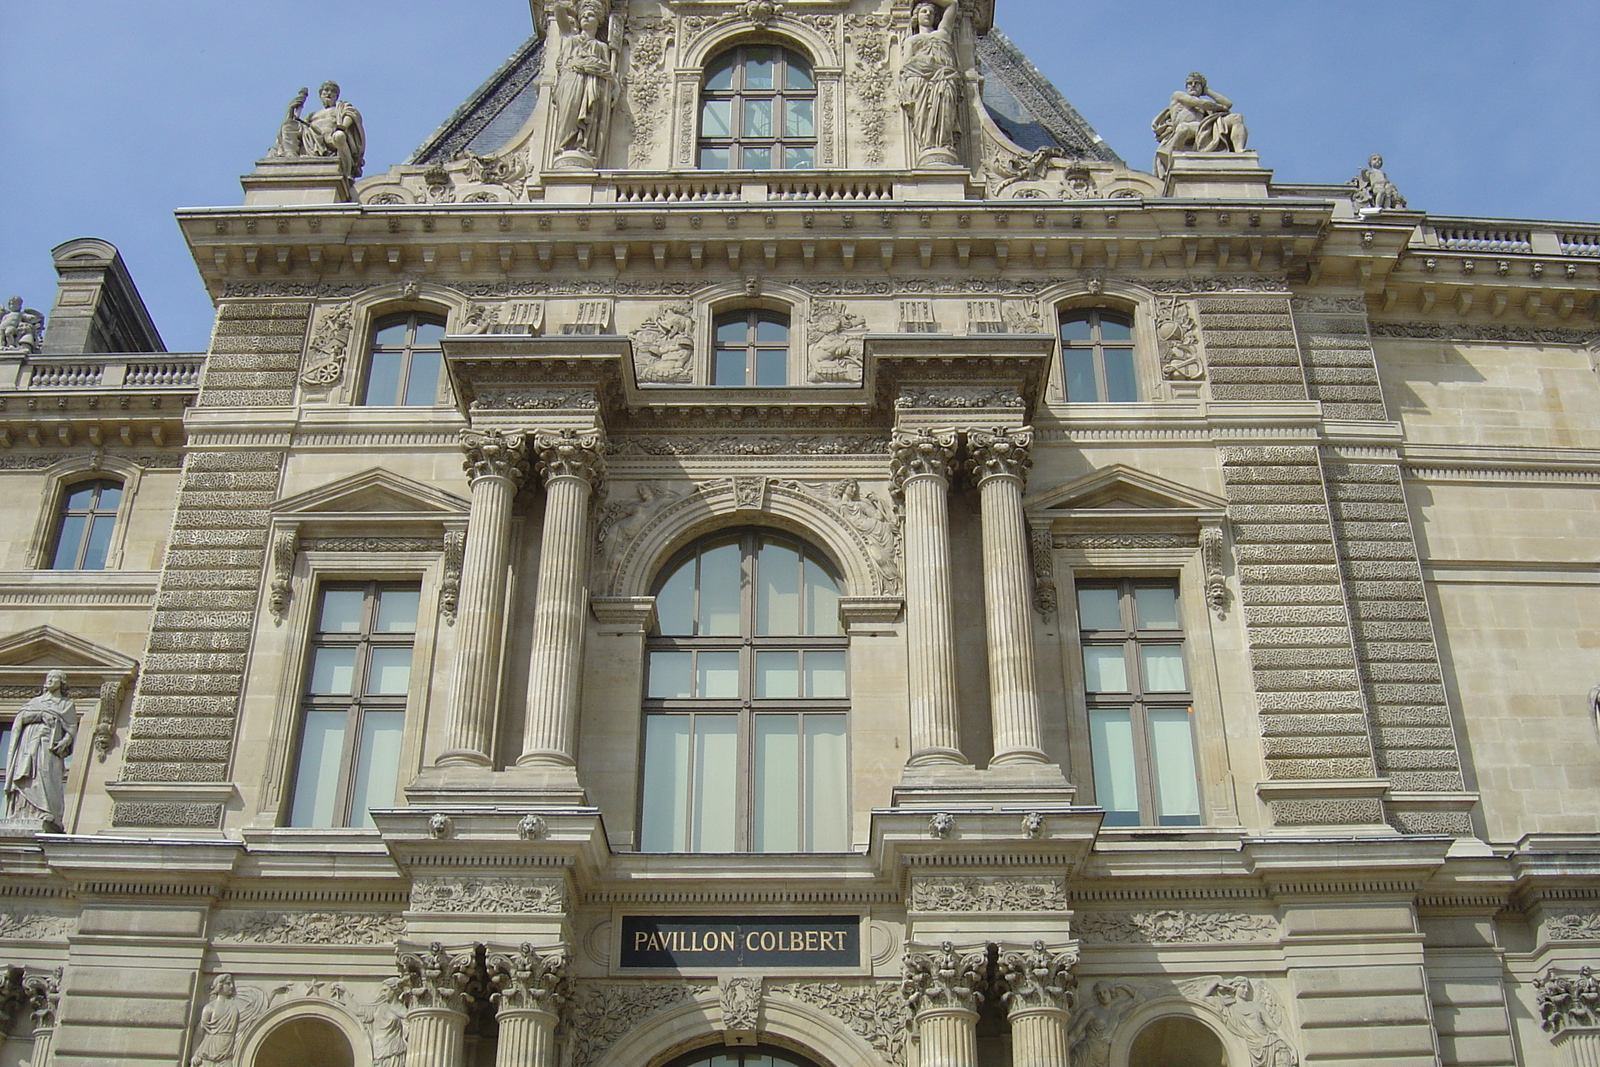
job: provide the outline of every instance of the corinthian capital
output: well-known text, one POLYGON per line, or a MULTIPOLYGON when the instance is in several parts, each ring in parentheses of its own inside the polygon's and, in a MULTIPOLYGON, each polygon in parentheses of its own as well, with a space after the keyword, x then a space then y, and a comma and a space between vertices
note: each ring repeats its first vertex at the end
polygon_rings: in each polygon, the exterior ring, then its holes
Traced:
POLYGON ((529 472, 525 438, 520 434, 507 434, 497 430, 469 430, 463 431, 460 443, 465 455, 463 466, 471 481, 489 477, 507 478, 519 486, 529 472))
POLYGON ((920 951, 909 945, 904 964, 904 979, 900 989, 913 1013, 952 1008, 975 1011, 982 1002, 988 960, 986 947, 963 952, 957 950, 952 942, 945 941, 936 950, 920 951))
POLYGON ((972 429, 967 432, 968 457, 967 462, 968 471, 974 483, 980 485, 991 477, 1012 477, 1024 482, 1032 463, 1031 452, 1033 441, 1033 427, 1017 427, 994 429, 972 429))
POLYGON ((471 999, 468 990, 474 979, 475 957, 471 950, 453 955, 445 950, 439 942, 432 942, 426 950, 409 952, 397 947, 398 990, 408 1009, 444 1009, 465 1013, 471 999))
POLYGON ((1043 940, 1035 940, 1029 950, 1002 951, 998 963, 998 981, 1002 990, 1001 998, 1009 1013, 1038 1009, 1055 1009, 1070 1012, 1075 999, 1077 980, 1072 972, 1079 956, 1075 944, 1061 949, 1048 947, 1043 940))
POLYGON ((491 996, 500 1011, 534 1009, 556 1014, 567 999, 570 983, 569 969, 570 959, 564 949, 556 949, 543 954, 536 953, 530 943, 523 943, 518 951, 507 953, 490 953, 487 958, 487 970, 493 991, 491 996))
POLYGON ((897 491, 903 490, 904 483, 912 477, 932 475, 948 481, 952 474, 952 466, 956 448, 957 438, 955 430, 939 430, 925 431, 896 429, 893 433, 891 445, 891 477, 897 491))
POLYGON ((605 472, 605 462, 603 452, 604 438, 599 430, 577 431, 566 429, 558 431, 539 431, 534 434, 534 445, 538 459, 538 470, 547 482, 559 477, 575 477, 598 489, 605 472))

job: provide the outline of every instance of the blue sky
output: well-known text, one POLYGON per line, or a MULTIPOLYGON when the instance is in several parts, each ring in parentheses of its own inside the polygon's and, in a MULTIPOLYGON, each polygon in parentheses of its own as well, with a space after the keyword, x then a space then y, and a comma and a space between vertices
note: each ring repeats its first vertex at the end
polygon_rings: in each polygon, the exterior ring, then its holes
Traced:
MULTIPOLYGON (((171 214, 178 207, 240 203, 238 179, 270 145, 283 108, 297 87, 335 78, 366 118, 368 174, 403 160, 532 30, 525 0, 346 0, 342 3, 222 0, 21 0, 6 4, 0 106, 0 297, 16 293, 48 312, 56 285, 48 249, 75 236, 98 236, 118 244, 170 350, 201 350, 206 344, 212 310, 171 214)), ((1285 181, 1344 181, 1376 150, 1413 207, 1444 214, 1600 221, 1600 63, 1600 3, 1595 0, 1212 0, 1203 4, 1173 0, 998 0, 998 22, 1129 164, 1148 168, 1153 144, 1147 124, 1190 69, 1201 69, 1246 119, 1263 162, 1285 181)))

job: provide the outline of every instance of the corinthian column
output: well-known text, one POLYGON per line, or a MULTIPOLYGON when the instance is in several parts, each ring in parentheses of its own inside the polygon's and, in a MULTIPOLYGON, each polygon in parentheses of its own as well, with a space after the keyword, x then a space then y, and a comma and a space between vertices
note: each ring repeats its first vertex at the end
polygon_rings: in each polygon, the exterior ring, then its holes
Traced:
POLYGON ((908 945, 902 991, 907 998, 920 1039, 920 1067, 977 1067, 976 1028, 979 1006, 983 1000, 984 974, 987 968, 986 947, 959 953, 951 942, 945 942, 936 950, 920 951, 917 947, 908 945))
POLYGON ((995 754, 990 764, 1049 762, 1042 748, 1042 729, 1031 615, 1032 570, 1028 555, 1029 538, 1022 501, 1033 436, 1031 426, 1008 429, 971 429, 967 435, 969 473, 980 489, 984 584, 991 712, 995 754))
POLYGON ((968 763, 960 749, 952 600, 949 579, 950 560, 948 495, 957 438, 953 430, 929 431, 895 430, 892 443, 891 477, 904 500, 904 537, 910 704, 910 766, 968 763))
POLYGON ((1002 952, 999 959, 999 981, 1012 1030, 1012 1067, 1059 1067, 1069 1061, 1069 1015, 1075 998, 1076 980, 1072 970, 1078 959, 1077 947, 1050 948, 1042 940, 1034 942, 1030 950, 1002 952))
POLYGON ((441 765, 492 766, 490 755, 497 712, 512 502, 528 470, 523 436, 492 431, 466 430, 460 439, 471 487, 468 535, 463 555, 458 605, 457 650, 445 747, 436 762, 441 765))
POLYGON ((534 441, 539 470, 546 482, 546 503, 534 613, 534 633, 527 701, 523 752, 517 766, 574 767, 575 742, 582 649, 583 615, 587 602, 587 565, 590 557, 589 503, 604 474, 603 437, 598 430, 579 431, 537 432, 534 441))
POLYGON ((52 973, 29 976, 23 979, 22 988, 27 996, 33 1022, 33 1050, 28 1063, 35 1067, 48 1067, 52 1062, 52 1052, 58 1021, 62 968, 56 968, 52 973))
POLYGON ((406 1007, 407 1067, 463 1067, 468 998, 466 988, 473 978, 474 954, 470 951, 452 956, 436 941, 425 951, 414 953, 397 950, 397 964, 400 976, 399 989, 406 1007))
POLYGON ((496 1067, 557 1067, 555 1032, 560 1007, 566 1000, 569 958, 564 950, 558 949, 541 956, 526 942, 516 953, 491 953, 486 961, 493 992, 491 998, 497 1006, 498 1037, 496 1067))

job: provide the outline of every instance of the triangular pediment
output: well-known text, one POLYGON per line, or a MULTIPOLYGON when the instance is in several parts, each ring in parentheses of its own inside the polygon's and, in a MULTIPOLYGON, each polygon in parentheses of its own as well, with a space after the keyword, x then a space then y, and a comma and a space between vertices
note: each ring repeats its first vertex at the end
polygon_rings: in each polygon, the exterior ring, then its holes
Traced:
POLYGON ((1152 512, 1182 511, 1220 513, 1226 509, 1226 501, 1212 494, 1121 464, 1115 464, 1058 487, 1037 494, 1027 502, 1028 511, 1035 513, 1100 511, 1113 512, 1145 511, 1152 512))
POLYGON ((373 468, 278 501, 270 508, 276 516, 302 516, 368 514, 403 514, 445 517, 466 516, 469 506, 468 500, 380 468, 373 468))
POLYGON ((0 639, 0 671, 9 674, 18 670, 35 669, 41 672, 54 667, 69 671, 76 667, 97 674, 123 674, 135 671, 138 663, 134 658, 48 625, 42 625, 0 639))

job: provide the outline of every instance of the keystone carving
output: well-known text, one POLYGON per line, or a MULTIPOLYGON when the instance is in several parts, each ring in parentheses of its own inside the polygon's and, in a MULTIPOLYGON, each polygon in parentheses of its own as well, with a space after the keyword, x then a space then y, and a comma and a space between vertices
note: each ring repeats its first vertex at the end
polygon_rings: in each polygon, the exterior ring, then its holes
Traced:
POLYGON ((973 429, 968 431, 967 436, 969 474, 975 484, 981 485, 990 478, 1009 477, 1025 483, 1027 473, 1031 467, 1031 449, 1033 441, 1033 428, 1027 426, 1000 430, 973 429))
POLYGON ((719 990, 723 1029, 730 1032, 753 1033, 760 1029, 759 1018, 762 1001, 762 979, 751 977, 733 977, 724 979, 719 990))
POLYGON ((515 1010, 541 1010, 557 1015, 570 996, 570 958, 564 949, 559 948, 542 955, 534 950, 530 943, 523 943, 515 953, 490 953, 487 957, 487 969, 492 992, 491 997, 500 1011, 515 1010))
POLYGON ((1002 1001, 1010 1014, 1040 1009, 1072 1010, 1076 995, 1077 979, 1072 972, 1079 958, 1077 947, 1072 945, 1057 949, 1049 948, 1043 940, 1035 940, 1028 950, 1002 952, 999 958, 998 975, 1002 1001))
POLYGON ((935 950, 907 952, 901 991, 913 1013, 947 1009, 975 1011, 983 1001, 988 960, 987 947, 965 952, 958 951, 952 942, 945 941, 935 950))
POLYGON ((515 485, 520 485, 529 473, 525 437, 521 434, 509 434, 496 430, 466 430, 462 432, 461 444, 465 457, 463 466, 472 482, 482 478, 496 477, 509 479, 515 485))

